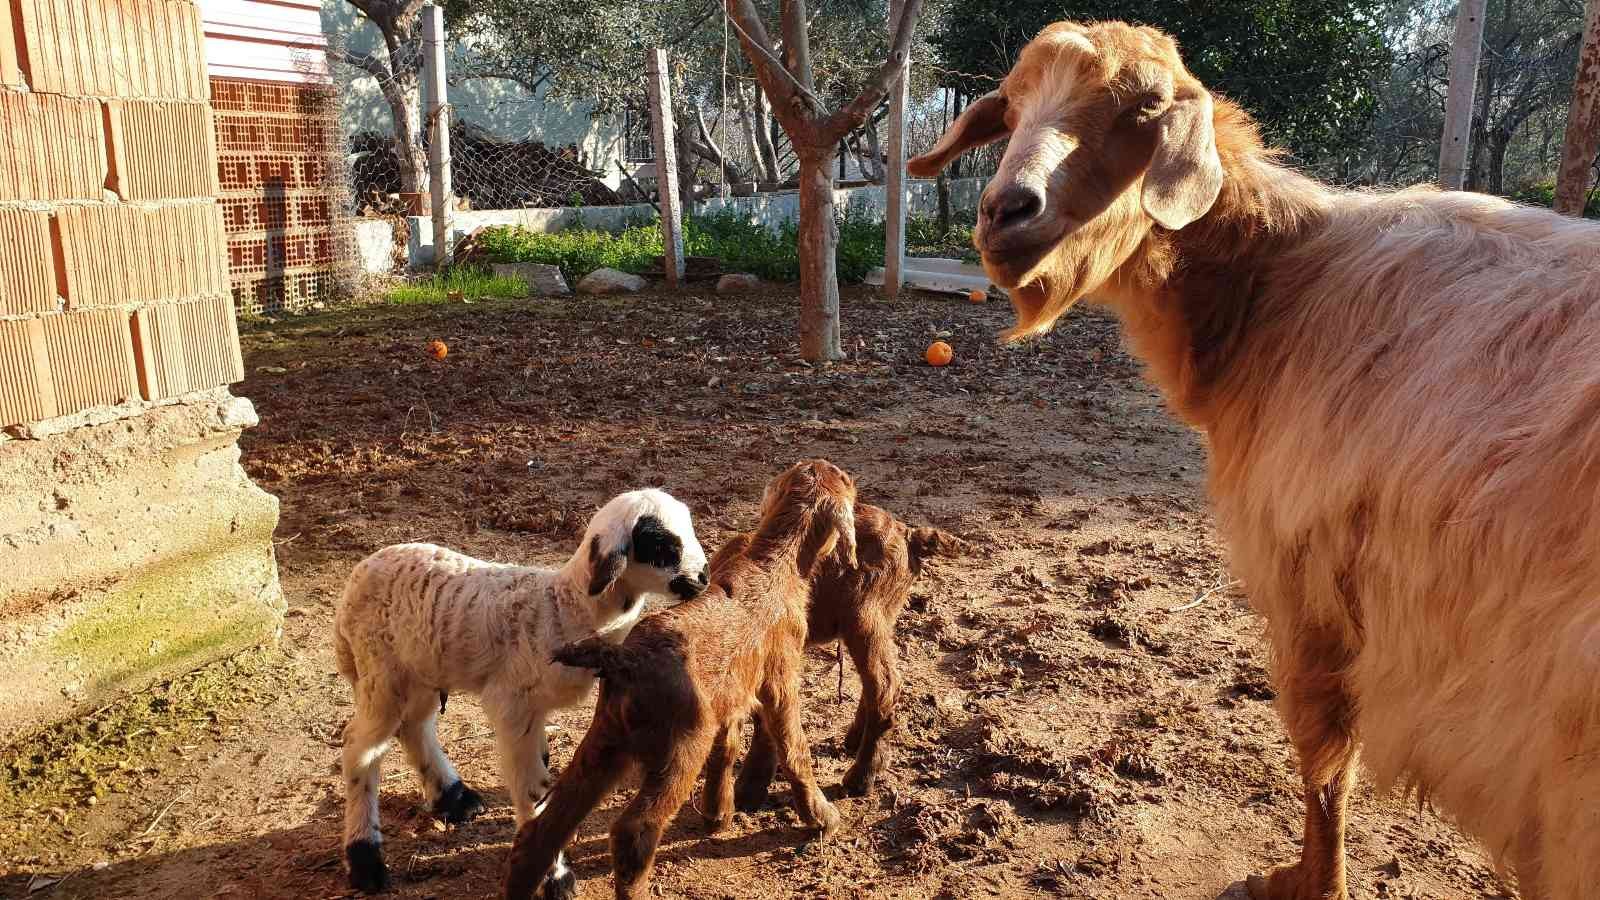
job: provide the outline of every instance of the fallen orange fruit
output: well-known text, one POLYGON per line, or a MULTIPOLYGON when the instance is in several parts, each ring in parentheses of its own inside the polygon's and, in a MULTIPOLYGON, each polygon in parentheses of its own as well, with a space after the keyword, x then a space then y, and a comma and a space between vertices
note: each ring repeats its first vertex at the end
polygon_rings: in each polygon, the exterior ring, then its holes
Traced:
POLYGON ((953 349, 949 344, 943 341, 936 341, 927 348, 925 358, 929 365, 937 367, 942 367, 950 363, 953 357, 953 349))
POLYGON ((987 297, 987 292, 976 288, 969 291, 968 297, 971 303, 982 303, 986 301, 987 297))
POLYGON ((443 360, 448 354, 448 347, 443 341, 435 340, 428 344, 427 351, 433 358, 443 360))

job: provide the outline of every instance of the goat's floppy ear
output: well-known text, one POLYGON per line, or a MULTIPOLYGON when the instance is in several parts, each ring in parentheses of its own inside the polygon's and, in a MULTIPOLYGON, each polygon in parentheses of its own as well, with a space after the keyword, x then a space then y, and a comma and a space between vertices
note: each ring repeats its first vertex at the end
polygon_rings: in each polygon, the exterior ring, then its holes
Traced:
POLYGON ((1158 119, 1159 134, 1152 158, 1144 177, 1141 201, 1143 210, 1162 227, 1173 230, 1184 227, 1208 212, 1222 189, 1223 174, 1215 140, 1212 98, 1203 88, 1197 88, 1192 95, 1178 97, 1158 119))
POLYGON ((1008 101, 997 90, 984 95, 972 102, 950 126, 931 150, 910 160, 907 165, 908 172, 915 177, 932 177, 962 153, 971 149, 989 144, 1008 136, 1010 132, 1005 120, 1008 101))
POLYGON ((850 501, 830 503, 825 511, 829 524, 835 533, 837 540, 835 548, 841 560, 851 568, 858 566, 854 508, 850 501))
POLYGON ((627 565, 629 549, 625 543, 605 550, 601 548, 602 538, 597 534, 591 538, 588 553, 590 568, 590 580, 587 592, 592 596, 596 596, 604 592, 620 577, 627 565))

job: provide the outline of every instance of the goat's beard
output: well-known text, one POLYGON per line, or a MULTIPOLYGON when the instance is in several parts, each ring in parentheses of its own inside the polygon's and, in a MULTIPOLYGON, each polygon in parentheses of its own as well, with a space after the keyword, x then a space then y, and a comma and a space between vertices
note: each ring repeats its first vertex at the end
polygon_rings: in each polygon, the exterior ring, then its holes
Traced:
POLYGON ((1148 228, 1134 227, 1132 223, 1113 221, 1121 218, 1114 208, 1068 233, 1017 286, 1008 290, 1018 322, 1001 336, 1010 343, 1044 334, 1082 298, 1102 287, 1128 260, 1144 240, 1148 228))

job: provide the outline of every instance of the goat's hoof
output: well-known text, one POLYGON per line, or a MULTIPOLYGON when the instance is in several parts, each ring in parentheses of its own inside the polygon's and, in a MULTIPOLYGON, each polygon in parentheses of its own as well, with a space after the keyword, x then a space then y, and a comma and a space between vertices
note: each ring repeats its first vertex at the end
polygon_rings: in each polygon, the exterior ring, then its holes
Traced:
POLYGON ((345 852, 348 869, 349 883, 352 889, 370 894, 385 891, 389 885, 388 871, 382 856, 381 846, 374 841, 362 839, 346 846, 345 852))
POLYGON ((843 778, 841 784, 844 791, 848 796, 859 797, 867 796, 871 791, 876 777, 870 770, 863 773, 852 767, 843 778))
POLYGON ((554 874, 546 878, 542 890, 542 900, 573 900, 577 897, 576 878, 575 874, 571 869, 566 869, 558 875, 554 874))
MULTIPOLYGON (((1307 884, 1299 865, 1277 867, 1265 876, 1251 875, 1246 880, 1246 890, 1252 900, 1334 900, 1349 900, 1349 894, 1342 878, 1333 884, 1307 884)), ((1311 879, 1321 883, 1324 879, 1311 879)))
POLYGON ((433 806, 433 815, 450 824, 462 824, 472 820, 484 811, 485 806, 481 795, 458 780, 445 789, 433 806))
POLYGON ((830 839, 839 829, 841 822, 841 817, 833 805, 824 801, 817 811, 815 826, 818 832, 817 840, 824 841, 830 839))
POLYGON ((735 808, 741 812, 754 813, 762 809, 767 803, 769 797, 768 784, 758 785, 740 785, 736 791, 735 798, 735 808))
POLYGON ((722 832, 731 825, 732 817, 730 813, 725 813, 715 816, 707 815, 705 818, 705 825, 706 833, 712 835, 722 832))

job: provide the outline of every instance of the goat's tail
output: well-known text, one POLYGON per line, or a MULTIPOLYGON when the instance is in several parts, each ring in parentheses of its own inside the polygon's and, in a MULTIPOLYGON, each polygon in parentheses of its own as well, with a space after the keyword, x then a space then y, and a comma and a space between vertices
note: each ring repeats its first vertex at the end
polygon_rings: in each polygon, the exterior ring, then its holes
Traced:
POLYGON ((583 820, 616 786, 629 769, 627 758, 615 742, 606 721, 597 719, 580 744, 571 763, 560 775, 542 811, 520 827, 508 858, 503 895, 506 900, 530 900, 545 882, 561 852, 572 839, 583 820))
POLYGON ((355 685, 359 676, 353 651, 348 640, 342 632, 335 631, 335 642, 336 666, 339 672, 351 685, 355 685))
POLYGON ((629 680, 635 669, 633 654, 626 648, 600 637, 591 637, 556 649, 552 657, 553 661, 563 665, 595 671, 600 677, 614 684, 618 684, 629 680))
POLYGON ((964 541, 948 533, 933 527, 910 528, 907 538, 910 563, 913 572, 920 573, 923 564, 927 559, 937 556, 951 557, 960 555, 966 552, 967 546, 964 541))

